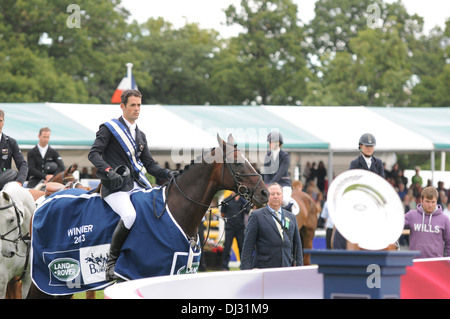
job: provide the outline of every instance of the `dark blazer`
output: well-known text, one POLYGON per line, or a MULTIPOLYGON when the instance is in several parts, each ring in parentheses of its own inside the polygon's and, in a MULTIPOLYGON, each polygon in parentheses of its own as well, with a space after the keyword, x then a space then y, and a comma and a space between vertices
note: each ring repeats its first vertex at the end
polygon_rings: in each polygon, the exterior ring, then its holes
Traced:
POLYGON ((16 179, 19 182, 23 184, 27 178, 28 170, 28 165, 23 156, 15 139, 6 135, 3 133, 1 138, 0 145, 1 152, 0 163, 0 173, 7 169, 11 169, 12 159, 14 159, 15 164, 17 168, 18 172, 16 179))
POLYGON ((27 160, 29 168, 29 181, 27 187, 31 188, 36 186, 41 180, 46 178, 47 173, 45 171, 45 164, 49 162, 55 162, 58 166, 57 170, 51 174, 55 175, 65 170, 65 166, 58 151, 57 151, 49 146, 43 160, 37 145, 27 153, 27 160))
POLYGON ((368 167, 363 157, 363 155, 360 155, 360 156, 351 162, 349 170, 350 169, 362 169, 369 170, 375 173, 384 178, 385 176, 384 171, 383 164, 381 160, 372 156, 372 163, 370 169, 368 167))
POLYGON ((263 207, 252 212, 249 219, 246 229, 241 259, 241 269, 284 267, 292 266, 293 245, 297 248, 295 253, 298 267, 303 264, 302 248, 299 231, 295 216, 290 212, 282 209, 283 215, 289 219, 289 228, 283 234, 283 240, 281 237, 275 221, 272 214, 267 207, 263 207))
POLYGON ((290 157, 289 153, 281 149, 275 161, 272 161, 271 156, 270 150, 265 156, 263 174, 262 173, 263 180, 267 185, 274 182, 278 183, 281 186, 291 186, 291 181, 289 175, 290 157))
MULTIPOLYGON (((97 169, 99 175, 104 174, 105 169, 109 167, 115 168, 121 165, 127 166, 130 170, 134 181, 144 187, 146 186, 139 180, 139 176, 132 166, 128 157, 120 144, 108 128, 103 124, 101 124, 96 134, 96 138, 89 152, 88 158, 97 169)), ((161 168, 153 158, 148 148, 147 141, 145 134, 136 127, 136 144, 138 148, 138 158, 143 164, 149 174, 159 178, 167 178, 167 173, 169 170, 161 168)), ((121 116, 118 120, 127 127, 122 117, 121 116)))

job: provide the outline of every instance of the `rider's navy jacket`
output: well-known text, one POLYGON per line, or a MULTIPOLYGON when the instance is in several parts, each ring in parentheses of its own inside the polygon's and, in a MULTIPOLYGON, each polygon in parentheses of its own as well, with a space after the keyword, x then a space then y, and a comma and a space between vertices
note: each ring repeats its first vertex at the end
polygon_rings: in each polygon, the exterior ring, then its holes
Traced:
POLYGON ((291 186, 291 181, 289 175, 289 171, 290 157, 289 153, 281 149, 280 149, 279 153, 274 162, 270 151, 266 154, 264 162, 264 170, 262 176, 264 181, 267 185, 275 182, 282 186, 291 186))
POLYGON ((27 178, 28 170, 28 165, 26 161, 19 148, 17 141, 13 138, 8 136, 3 133, 1 136, 0 147, 1 151, 0 164, 0 173, 7 169, 11 169, 12 159, 14 159, 18 172, 16 179, 19 182, 23 184, 27 178))
POLYGON ((372 163, 370 168, 368 168, 367 164, 362 154, 360 156, 351 162, 349 170, 350 169, 362 169, 371 171, 375 173, 384 178, 385 177, 383 164, 381 160, 372 156, 372 163))
MULTIPOLYGON (((142 186, 147 187, 139 180, 139 176, 132 166, 128 157, 123 148, 105 124, 101 124, 96 134, 96 138, 89 152, 88 158, 97 169, 99 174, 104 174, 105 169, 109 167, 115 168, 118 166, 123 165, 127 166, 132 174, 133 180, 142 186)), ((142 162, 148 173, 158 178, 167 178, 167 170, 160 167, 153 158, 148 148, 146 137, 144 133, 136 126, 136 143, 138 150, 138 159, 142 162)), ((118 120, 126 127, 128 128, 121 116, 118 120)))

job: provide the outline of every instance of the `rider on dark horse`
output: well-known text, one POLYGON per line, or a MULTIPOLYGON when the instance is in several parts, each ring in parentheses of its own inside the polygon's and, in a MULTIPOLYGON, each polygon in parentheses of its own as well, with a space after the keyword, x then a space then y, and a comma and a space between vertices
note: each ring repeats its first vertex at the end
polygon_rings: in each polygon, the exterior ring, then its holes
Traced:
POLYGON ((130 198, 131 192, 135 189, 152 187, 145 175, 145 171, 158 178, 172 178, 179 172, 161 168, 155 161, 149 151, 145 134, 137 128, 136 121, 139 117, 142 95, 138 90, 125 90, 121 96, 121 107, 123 114, 120 118, 112 120, 100 125, 93 145, 89 153, 88 158, 97 169, 97 175, 101 180, 102 184, 101 193, 102 197, 121 218, 113 233, 107 265, 106 274, 106 280, 115 280, 114 267, 120 253, 123 244, 136 218, 136 212, 130 198))

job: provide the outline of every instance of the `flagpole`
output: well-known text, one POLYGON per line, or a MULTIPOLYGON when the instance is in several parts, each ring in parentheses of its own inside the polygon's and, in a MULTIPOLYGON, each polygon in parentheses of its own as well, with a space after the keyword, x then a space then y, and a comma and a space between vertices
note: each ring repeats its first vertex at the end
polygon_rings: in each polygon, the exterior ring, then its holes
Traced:
POLYGON ((133 65, 132 63, 128 63, 126 64, 127 70, 127 78, 129 82, 129 88, 131 89, 133 87, 132 82, 132 69, 133 65))

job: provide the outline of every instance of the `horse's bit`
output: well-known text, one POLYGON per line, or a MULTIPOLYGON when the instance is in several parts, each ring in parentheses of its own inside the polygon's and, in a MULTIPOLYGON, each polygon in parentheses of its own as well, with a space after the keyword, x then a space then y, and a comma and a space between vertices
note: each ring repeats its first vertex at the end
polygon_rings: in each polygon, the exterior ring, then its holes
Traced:
MULTIPOLYGON (((228 154, 233 153, 237 150, 236 145, 234 145, 233 150, 225 154, 225 152, 223 158, 224 164, 226 164, 235 182, 237 189, 237 193, 226 202, 224 201, 220 204, 216 206, 213 206, 195 201, 182 191, 176 181, 174 177, 169 181, 169 185, 173 181, 175 185, 180 192, 185 198, 194 203, 201 206, 206 207, 212 208, 216 207, 217 208, 221 206, 221 205, 225 205, 234 198, 239 195, 244 197, 247 201, 243 208, 241 212, 251 203, 253 195, 255 191, 259 185, 261 183, 262 179, 261 175, 257 173, 253 174, 241 174, 235 170, 233 165, 226 160, 228 154), (242 183, 242 179, 250 176, 259 176, 259 179, 254 188, 251 190, 246 186, 242 183)), ((226 165, 222 165, 222 171, 221 184, 223 185, 225 166, 226 165)), ((236 217, 240 212, 235 215, 236 217)))

